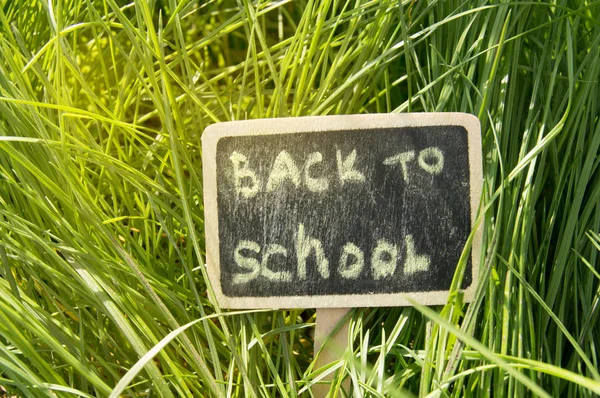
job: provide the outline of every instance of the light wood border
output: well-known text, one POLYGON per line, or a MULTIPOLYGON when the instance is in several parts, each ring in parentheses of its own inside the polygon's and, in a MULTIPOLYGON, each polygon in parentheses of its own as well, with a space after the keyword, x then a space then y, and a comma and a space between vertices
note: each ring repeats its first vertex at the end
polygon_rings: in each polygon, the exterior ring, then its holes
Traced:
MULTIPOLYGON (((446 303, 449 295, 448 291, 413 292, 384 294, 330 295, 300 296, 244 297, 228 297, 223 294, 219 277, 220 271, 216 167, 216 151, 219 138, 237 136, 355 130, 382 128, 454 125, 462 126, 468 131, 468 145, 470 176, 471 222, 473 227, 475 223, 480 200, 483 180, 482 165, 480 122, 474 115, 463 113, 411 113, 409 114, 389 114, 325 116, 250 120, 219 123, 211 125, 205 129, 202 138, 206 249, 206 261, 210 280, 220 306, 224 308, 328 308, 410 306, 412 300, 424 305, 437 305, 446 303)), ((481 226, 475 232, 471 251, 472 283, 464 292, 464 301, 471 301, 475 292, 478 279, 479 261, 482 235, 481 226)))

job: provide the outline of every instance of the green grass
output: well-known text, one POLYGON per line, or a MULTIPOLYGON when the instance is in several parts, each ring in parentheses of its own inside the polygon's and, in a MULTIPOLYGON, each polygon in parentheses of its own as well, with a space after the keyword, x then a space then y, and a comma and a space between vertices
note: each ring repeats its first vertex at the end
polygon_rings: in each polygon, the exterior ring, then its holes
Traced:
POLYGON ((326 371, 334 375, 332 392, 342 390, 341 378, 349 379, 355 396, 593 396, 600 393, 600 101, 600 1, 517 2, 497 4, 484 1, 282 1, 278 2, 141 0, 131 3, 113 0, 0 0, 0 375, 0 386, 8 396, 107 396, 112 392, 126 396, 230 396, 259 397, 308 395, 326 371), (386 112, 426 112, 455 111, 473 113, 481 119, 485 177, 480 219, 484 233, 479 292, 468 306, 455 294, 444 307, 356 309, 351 316, 352 347, 335 363, 319 370, 314 367, 312 344, 315 310, 227 312, 219 309, 205 275, 200 135, 207 125, 219 121, 271 117, 386 112))

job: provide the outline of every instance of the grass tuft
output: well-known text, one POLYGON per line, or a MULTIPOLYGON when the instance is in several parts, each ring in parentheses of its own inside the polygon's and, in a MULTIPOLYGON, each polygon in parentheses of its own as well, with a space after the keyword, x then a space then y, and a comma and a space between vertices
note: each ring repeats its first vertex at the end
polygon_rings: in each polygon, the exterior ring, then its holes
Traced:
POLYGON ((355 396, 593 396, 600 393, 599 355, 600 269, 600 1, 515 2, 407 1, 208 1, 142 0, 128 3, 114 0, 2 0, 0 8, 0 391, 9 396, 239 396, 250 397, 311 395, 312 386, 332 374, 331 392, 344 390, 347 377, 355 396), (205 274, 200 135, 213 122, 268 117, 389 112, 434 112, 470 112, 481 119, 485 178, 480 218, 484 230, 479 292, 468 306, 455 294, 445 306, 354 310, 351 322, 351 346, 337 362, 315 370, 312 343, 315 310, 225 312, 219 308, 205 274))

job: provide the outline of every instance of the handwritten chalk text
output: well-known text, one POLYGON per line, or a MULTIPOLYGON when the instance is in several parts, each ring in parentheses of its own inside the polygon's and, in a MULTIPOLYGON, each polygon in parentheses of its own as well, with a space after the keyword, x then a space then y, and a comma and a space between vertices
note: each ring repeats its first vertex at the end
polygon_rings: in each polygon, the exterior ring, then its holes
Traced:
MULTIPOLYGON (((341 250, 337 263, 330 263, 320 240, 307 234, 303 224, 299 224, 295 234, 293 252, 277 244, 269 244, 262 248, 258 243, 247 240, 238 241, 234 254, 234 261, 241 271, 233 276, 233 284, 244 284, 261 277, 274 282, 289 282, 295 280, 305 280, 308 273, 314 273, 307 269, 308 259, 312 258, 311 264, 315 264, 316 272, 321 279, 329 279, 333 271, 345 279, 356 280, 364 273, 365 259, 364 251, 354 243, 350 242, 346 243, 341 250), (275 267, 281 269, 283 264, 285 270, 274 271, 275 267)), ((373 248, 368 271, 374 280, 384 280, 401 272, 405 275, 411 275, 418 272, 429 271, 430 257, 416 252, 413 235, 406 235, 403 242, 391 242, 383 239, 378 240, 373 248), (404 250, 399 250, 403 243, 404 250)))
MULTIPOLYGON (((320 193, 328 190, 335 179, 340 186, 350 186, 365 183, 368 170, 361 170, 357 165, 358 151, 354 149, 348 153, 336 149, 335 166, 327 168, 322 153, 316 152, 309 153, 303 163, 298 162, 285 150, 280 151, 274 160, 266 178, 260 176, 250 165, 250 161, 247 156, 235 150, 229 158, 232 166, 233 186, 237 197, 244 199, 254 198, 259 192, 274 192, 281 189, 304 188, 311 192, 320 193)), ((407 151, 385 158, 382 162, 385 166, 400 166, 402 178, 406 184, 410 183, 410 175, 420 170, 432 175, 440 174, 444 167, 444 156, 441 150, 435 147, 428 147, 417 153, 413 150, 407 151)))

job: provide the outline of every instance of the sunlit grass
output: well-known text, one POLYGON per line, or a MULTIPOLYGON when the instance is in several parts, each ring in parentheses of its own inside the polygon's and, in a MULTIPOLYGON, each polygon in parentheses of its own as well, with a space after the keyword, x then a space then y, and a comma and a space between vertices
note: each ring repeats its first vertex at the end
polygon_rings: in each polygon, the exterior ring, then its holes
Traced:
POLYGON ((341 378, 349 378, 355 396, 592 396, 600 393, 599 356, 600 268, 600 91, 600 2, 581 1, 496 3, 447 1, 200 2, 167 0, 124 2, 112 0, 0 0, 0 384, 9 396, 108 396, 112 391, 129 396, 240 396, 257 397, 310 395, 312 384, 328 371, 335 374, 331 391, 342 391, 341 378), (207 282, 204 253, 200 136, 205 126, 218 121, 269 117, 409 111, 413 112, 454 111, 473 113, 481 119, 485 176, 481 218, 484 233, 479 290, 474 301, 466 306, 456 294, 441 308, 355 309, 351 322, 352 346, 335 365, 314 369, 312 342, 315 310, 226 312, 220 309, 207 282))

